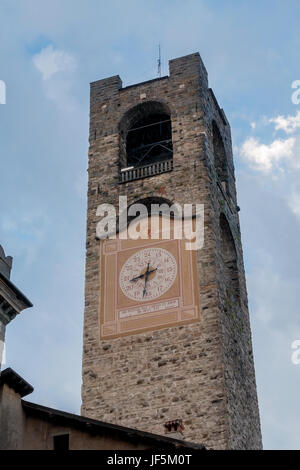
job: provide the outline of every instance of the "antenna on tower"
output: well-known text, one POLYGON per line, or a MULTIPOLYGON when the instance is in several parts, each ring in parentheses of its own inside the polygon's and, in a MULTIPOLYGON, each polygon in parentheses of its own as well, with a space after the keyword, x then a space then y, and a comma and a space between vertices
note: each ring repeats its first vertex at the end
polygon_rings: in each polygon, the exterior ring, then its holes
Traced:
POLYGON ((160 43, 158 47, 159 51, 159 55, 157 61, 158 68, 157 73, 158 77, 161 78, 161 48, 160 43))

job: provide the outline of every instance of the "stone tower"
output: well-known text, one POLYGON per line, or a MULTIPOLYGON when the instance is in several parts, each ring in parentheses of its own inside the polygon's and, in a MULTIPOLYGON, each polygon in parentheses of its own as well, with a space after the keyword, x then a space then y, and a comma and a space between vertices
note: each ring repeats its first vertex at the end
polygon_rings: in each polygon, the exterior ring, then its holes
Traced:
POLYGON ((185 424, 184 438, 217 449, 258 449, 262 446, 246 288, 236 193, 230 127, 225 115, 208 84, 207 73, 199 54, 197 53, 169 61, 169 75, 123 88, 120 77, 116 76, 91 83, 90 103, 90 131, 85 303, 83 355, 82 415, 155 433, 163 433, 165 421, 180 419, 185 424), (99 204, 108 203, 118 208, 119 196, 128 196, 128 207, 135 202, 177 204, 204 203, 204 244, 202 248, 187 254, 182 247, 182 241, 159 240, 141 241, 99 240, 96 235, 99 204), (155 277, 161 270, 160 293, 153 290, 145 296, 138 284, 144 283, 147 269, 155 277), (145 256, 163 260, 151 272, 145 256), (164 277, 164 269, 169 270, 170 276, 164 277))

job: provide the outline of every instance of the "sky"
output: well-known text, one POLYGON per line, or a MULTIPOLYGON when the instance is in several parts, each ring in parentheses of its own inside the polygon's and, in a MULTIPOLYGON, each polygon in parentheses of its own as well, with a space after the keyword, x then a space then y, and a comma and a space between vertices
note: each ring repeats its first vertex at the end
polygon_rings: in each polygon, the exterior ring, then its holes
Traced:
POLYGON ((125 86, 154 78, 157 74, 158 42, 162 50, 162 75, 168 75, 168 60, 199 51, 208 71, 210 84, 231 125, 239 206, 252 329, 258 391, 264 447, 268 449, 300 449, 299 420, 300 357, 291 345, 300 338, 300 305, 299 298, 300 276, 300 103, 295 86, 300 78, 299 58, 300 44, 299 16, 300 4, 297 0, 162 0, 88 0, 0 0, 0 80, 6 84, 6 104, 0 104, 0 241, 7 255, 14 256, 12 280, 34 304, 33 308, 26 310, 8 326, 6 340, 6 366, 10 366, 36 388, 29 400, 48 406, 76 413, 80 412, 81 364, 83 309, 89 103, 89 82, 119 74, 125 86))

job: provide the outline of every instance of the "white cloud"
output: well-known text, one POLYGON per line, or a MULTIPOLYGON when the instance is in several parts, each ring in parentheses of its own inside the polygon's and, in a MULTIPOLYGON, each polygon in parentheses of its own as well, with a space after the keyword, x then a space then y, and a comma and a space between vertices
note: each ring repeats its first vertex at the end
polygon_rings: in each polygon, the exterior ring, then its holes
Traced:
POLYGON ((276 182, 276 190, 281 193, 282 197, 285 201, 288 208, 296 218, 300 221, 300 188, 299 184, 300 176, 300 132, 296 132, 300 125, 300 111, 298 111, 295 116, 279 116, 266 120, 275 124, 275 131, 282 130, 289 134, 294 133, 293 137, 289 137, 285 139, 274 139, 271 143, 267 144, 261 143, 257 138, 253 137, 247 138, 239 150, 240 155, 249 166, 260 173, 264 179, 263 185, 265 182, 265 176, 268 175, 272 180, 273 186, 276 182))
POLYGON ((64 111, 73 112, 76 108, 76 101, 72 95, 72 90, 73 84, 76 79, 74 72, 77 67, 76 59, 70 54, 63 50, 55 49, 52 44, 43 49, 32 58, 35 68, 41 73, 43 81, 43 87, 46 97, 57 105, 58 108, 64 111))
POLYGON ((295 116, 289 116, 291 115, 286 116, 280 115, 274 118, 269 119, 269 122, 274 123, 275 123, 275 130, 282 130, 288 134, 290 134, 294 132, 297 128, 300 128, 300 110, 297 112, 295 116))
POLYGON ((279 139, 275 140, 270 144, 268 145, 260 143, 257 139, 250 137, 243 143, 241 150, 241 155, 253 168, 263 172, 268 172, 278 165, 283 160, 292 156, 295 139, 291 138, 284 140, 279 139))
POLYGON ((59 72, 70 71, 74 71, 77 65, 75 58, 71 55, 63 50, 54 49, 52 45, 50 45, 45 48, 41 50, 38 54, 34 55, 32 60, 34 64, 37 69, 42 75, 43 80, 48 80, 55 74, 59 72))

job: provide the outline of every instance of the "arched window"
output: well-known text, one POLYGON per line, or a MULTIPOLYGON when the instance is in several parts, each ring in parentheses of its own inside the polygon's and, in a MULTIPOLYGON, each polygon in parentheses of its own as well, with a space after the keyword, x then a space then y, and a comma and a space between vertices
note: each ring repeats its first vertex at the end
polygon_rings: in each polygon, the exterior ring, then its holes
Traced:
MULTIPOLYGON (((134 205, 142 204, 146 209, 149 215, 165 215, 169 216, 173 218, 175 214, 174 214, 173 210, 176 209, 171 201, 165 198, 160 197, 156 196, 150 196, 152 197, 143 198, 135 201, 127 207, 127 215, 130 211, 130 208, 134 205)), ((128 215, 127 217, 128 224, 137 217, 128 215)))
POLYGON ((170 113, 166 105, 158 102, 146 102, 135 107, 127 112, 121 123, 121 163, 128 167, 139 167, 154 163, 172 159, 173 155, 171 119, 170 113))
POLYGON ((238 273, 237 258, 237 254, 234 241, 230 227, 228 222, 224 214, 221 214, 220 219, 221 248, 222 256, 223 260, 224 268, 225 281, 227 290, 237 299, 239 300, 240 296, 239 275, 238 273))
POLYGON ((217 175, 220 180, 222 184, 224 189, 228 192, 228 171, 226 154, 224 144, 218 127, 215 121, 213 121, 212 124, 213 146, 215 166, 217 175))
POLYGON ((133 204, 142 204, 145 206, 149 213, 151 213, 152 207, 152 205, 158 205, 164 207, 171 207, 173 203, 168 199, 162 197, 156 196, 152 196, 144 198, 143 198, 133 202, 133 203, 128 206, 128 210, 133 204))

